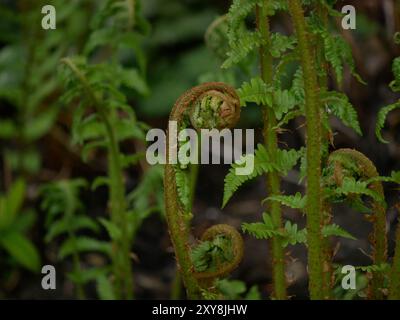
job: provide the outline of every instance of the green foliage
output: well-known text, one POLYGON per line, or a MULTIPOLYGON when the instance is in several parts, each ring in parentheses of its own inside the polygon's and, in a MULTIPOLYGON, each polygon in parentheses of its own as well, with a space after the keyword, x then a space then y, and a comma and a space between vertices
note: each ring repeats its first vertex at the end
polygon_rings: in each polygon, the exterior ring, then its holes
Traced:
MULTIPOLYGON (((396 109, 400 108, 400 101, 389 105, 385 107, 380 110, 377 117, 377 121, 375 131, 375 133, 379 141, 383 143, 389 143, 382 136, 381 132, 384 127, 387 116, 390 112, 396 109)), ((392 67, 392 71, 395 79, 390 83, 391 89, 395 92, 400 92, 400 56, 393 61, 392 67)), ((398 43, 398 33, 395 37, 395 42, 398 43)))
POLYGON ((258 105, 265 105, 272 106, 272 91, 259 76, 250 80, 250 83, 246 82, 242 84, 241 88, 238 89, 238 92, 242 106, 244 106, 248 103, 255 103, 258 105))
POLYGON ((363 181, 357 180, 353 178, 347 177, 345 177, 341 186, 337 187, 334 191, 335 196, 343 196, 347 197, 353 195, 365 195, 370 197, 376 201, 380 201, 381 202, 385 200, 376 192, 372 190, 369 188, 369 184, 367 181, 363 181))
POLYGON ((244 299, 245 300, 259 300, 261 299, 259 290, 258 290, 257 286, 252 286, 247 292, 246 284, 243 282, 238 280, 221 279, 217 280, 215 285, 218 290, 223 296, 225 299, 232 300, 244 299))
POLYGON ((282 240, 281 243, 282 247, 287 247, 290 243, 290 245, 294 245, 298 243, 306 243, 306 229, 298 230, 298 226, 296 224, 292 224, 290 221, 286 221, 284 228, 280 228, 273 223, 272 218, 269 214, 263 213, 263 223, 244 223, 242 226, 243 231, 248 233, 258 239, 269 239, 273 237, 278 237, 282 240))
POLYGON ((263 222, 261 223, 243 223, 242 226, 242 231, 250 234, 254 237, 258 239, 267 239, 272 237, 275 236, 281 235, 281 233, 273 222, 273 221, 270 215, 266 213, 263 213, 263 222))
POLYGON ((351 48, 349 44, 340 36, 333 33, 327 30, 315 16, 314 16, 309 20, 310 24, 310 28, 313 33, 322 38, 324 46, 324 53, 326 61, 330 64, 333 69, 335 73, 337 82, 341 83, 343 79, 343 67, 346 63, 350 69, 351 74, 361 83, 366 84, 357 73, 356 70, 351 48))
POLYGON ((391 89, 395 92, 400 92, 400 57, 394 59, 392 66, 392 71, 395 78, 390 84, 391 89))
POLYGON ((268 201, 276 201, 285 206, 290 207, 294 209, 304 209, 306 204, 306 196, 303 197, 298 191, 295 195, 291 196, 279 195, 271 196, 266 199, 268 201))
POLYGON ((196 272, 213 271, 217 269, 219 265, 232 260, 233 258, 233 253, 232 249, 231 240, 223 236, 218 236, 209 241, 204 241, 202 242, 192 250, 191 255, 196 272))
POLYGON ((396 109, 400 108, 400 102, 395 102, 397 103, 392 104, 381 109, 378 114, 377 118, 377 122, 375 130, 375 133, 379 141, 383 143, 389 143, 382 136, 381 132, 384 127, 387 116, 390 112, 396 109))
POLYGON ((183 207, 186 212, 190 211, 191 203, 191 190, 189 178, 187 172, 181 169, 176 166, 175 171, 176 169, 176 184, 179 197, 179 199, 183 207))
POLYGON ((93 274, 99 275, 105 273, 106 269, 89 268, 91 269, 82 269, 80 259, 80 254, 87 252, 98 252, 111 256, 111 248, 109 243, 100 241, 92 237, 85 235, 79 235, 83 232, 90 232, 96 235, 100 230, 99 224, 93 219, 87 216, 79 195, 83 189, 87 187, 87 183, 81 179, 74 180, 63 180, 47 184, 41 188, 42 199, 41 208, 47 213, 46 220, 47 233, 45 239, 47 243, 53 242, 57 239, 63 239, 59 245, 58 258, 61 261, 72 256, 73 264, 73 269, 66 275, 71 278, 77 286, 78 296, 84 297, 82 284, 83 286, 88 282, 94 280, 93 274))
MULTIPOLYGON (((277 158, 275 162, 271 160, 267 151, 263 145, 259 144, 255 150, 254 161, 254 169, 252 173, 248 175, 237 175, 235 169, 240 167, 240 164, 234 164, 225 178, 225 182, 223 202, 223 208, 232 196, 242 184, 263 174, 274 171, 284 175, 295 166, 300 156, 300 152, 293 150, 279 150, 277 154, 277 158)), ((247 156, 242 156, 242 160, 247 156)))
POLYGON ((271 35, 270 52, 272 57, 275 58, 279 58, 288 50, 292 50, 294 49, 296 44, 297 44, 297 39, 293 36, 287 36, 280 33, 272 33, 271 35))
POLYGON ((332 225, 327 225, 323 227, 322 231, 322 235, 325 237, 335 236, 349 239, 354 240, 356 240, 356 238, 350 234, 350 233, 343 229, 339 226, 335 224, 330 224, 332 225))
POLYGON ((9 103, 9 109, 15 116, 0 120, 0 139, 14 139, 19 142, 11 146, 6 144, 1 148, 5 155, 5 160, 12 170, 32 174, 37 173, 41 165, 42 157, 35 147, 36 142, 45 136, 54 126, 59 112, 55 94, 59 90, 60 84, 55 72, 59 59, 69 50, 74 49, 79 38, 85 33, 86 29, 82 24, 86 19, 82 4, 78 1, 67 2, 60 0, 55 0, 51 3, 57 7, 57 29, 50 32, 42 29, 40 21, 42 17, 41 13, 42 1, 38 1, 27 3, 23 6, 24 9, 17 12, 11 10, 4 4, 0 5, 0 19, 4 22, 10 21, 13 26, 12 37, 7 37, 6 42, 0 51, 0 99, 9 103))
POLYGON ((321 98, 326 107, 328 114, 332 114, 342 120, 344 124, 353 129, 360 135, 362 135, 362 133, 358 119, 358 116, 356 111, 352 105, 349 101, 347 96, 341 93, 337 92, 327 92, 321 94, 321 98))
POLYGON ((24 180, 18 178, 5 195, 0 195, 0 249, 7 252, 11 259, 19 265, 33 272, 39 272, 40 268, 40 256, 35 246, 32 242, 26 235, 29 228, 33 225, 35 218, 35 213, 29 210, 25 211, 23 209, 23 205, 26 193, 26 184, 24 180))
MULTIPOLYGON (((291 223, 290 221, 286 221, 284 228, 279 228, 273 223, 271 215, 263 212, 263 222, 253 223, 246 223, 242 224, 242 230, 247 233, 258 239, 269 239, 275 237, 279 237, 282 241, 282 247, 287 247, 288 245, 305 244, 307 243, 307 230, 303 229, 299 230, 297 224, 291 223)), ((326 225, 322 228, 322 236, 326 238, 333 236, 335 236, 355 240, 357 240, 349 233, 336 224, 332 224, 326 225)))

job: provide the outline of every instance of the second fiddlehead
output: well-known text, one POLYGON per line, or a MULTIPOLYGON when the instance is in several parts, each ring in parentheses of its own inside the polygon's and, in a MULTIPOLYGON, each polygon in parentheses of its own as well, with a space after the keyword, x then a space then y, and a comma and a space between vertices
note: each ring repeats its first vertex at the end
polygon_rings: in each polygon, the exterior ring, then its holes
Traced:
MULTIPOLYGON (((243 254, 243 244, 239 233, 230 226, 222 225, 215 226, 206 231, 202 237, 202 241, 209 241, 218 238, 228 240, 232 253, 232 259, 218 264, 214 271, 205 270, 201 272, 196 271, 191 254, 192 250, 189 240, 189 234, 191 214, 180 198, 177 183, 177 172, 181 170, 178 164, 174 166, 169 150, 175 146, 169 145, 171 132, 167 132, 167 161, 164 179, 166 216, 170 235, 173 245, 179 270, 189 298, 194 299, 202 298, 202 292, 215 278, 225 275, 235 268, 239 263, 243 254)), ((226 84, 213 82, 200 85, 189 90, 178 99, 172 110, 169 120, 177 123, 178 129, 183 129, 190 124, 197 130, 204 129, 221 129, 234 127, 240 116, 240 102, 235 90, 226 84)))
MULTIPOLYGON (((362 193, 372 196, 371 209, 371 214, 367 216, 369 221, 373 222, 373 231, 369 238, 373 249, 372 256, 374 265, 380 265, 386 263, 387 257, 386 215, 386 210, 384 202, 384 193, 382 183, 377 179, 379 175, 374 165, 364 154, 352 149, 340 149, 333 152, 329 157, 326 171, 327 175, 326 186, 340 187, 345 196, 349 198, 352 197, 353 190, 356 193, 357 186, 350 187, 351 181, 358 182, 366 184, 367 189, 362 193)), ((376 272, 373 276, 369 290, 369 297, 380 300, 383 296, 382 291, 384 278, 383 274, 376 272)), ((360 190, 365 186, 359 185, 360 190)))

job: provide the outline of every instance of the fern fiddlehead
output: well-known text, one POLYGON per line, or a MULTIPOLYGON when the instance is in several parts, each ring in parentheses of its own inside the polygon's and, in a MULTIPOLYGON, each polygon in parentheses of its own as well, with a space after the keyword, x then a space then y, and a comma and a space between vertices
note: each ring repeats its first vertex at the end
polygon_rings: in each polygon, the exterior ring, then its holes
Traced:
MULTIPOLYGON (((191 246, 189 242, 189 234, 191 214, 185 207, 179 196, 176 179, 178 165, 171 164, 169 152, 167 150, 167 160, 164 179, 166 216, 170 235, 177 261, 178 268, 190 299, 202 298, 201 292, 213 279, 225 275, 234 269, 239 263, 243 254, 243 246, 241 237, 235 229, 226 225, 217 225, 207 230, 202 237, 202 241, 208 241, 218 236, 230 239, 233 259, 218 266, 217 270, 201 272, 196 272, 191 255, 191 246)), ((182 128, 185 123, 190 123, 196 130, 205 129, 221 129, 234 127, 240 116, 240 104, 239 99, 234 89, 223 83, 212 82, 200 85, 189 90, 178 99, 171 112, 169 120, 177 122, 178 128, 182 128)), ((167 149, 170 150, 169 142, 170 132, 167 132, 167 149)))
MULTIPOLYGON (((327 168, 330 173, 328 177, 327 184, 332 184, 338 187, 343 187, 347 179, 353 179, 357 181, 366 182, 371 179, 378 178, 379 175, 375 166, 364 154, 352 149, 340 149, 331 153, 328 159, 328 164, 327 168)), ((384 203, 384 193, 382 184, 379 180, 373 181, 368 184, 368 188, 376 194, 371 203, 372 214, 368 216, 369 220, 373 223, 373 231, 369 238, 373 250, 372 254, 373 264, 378 265, 386 263, 387 255, 386 220, 386 209, 384 203)), ((377 272, 373 276, 369 290, 369 297, 375 299, 381 299, 383 296, 382 292, 383 284, 383 274, 377 272)), ((351 197, 351 191, 347 194, 351 197)))

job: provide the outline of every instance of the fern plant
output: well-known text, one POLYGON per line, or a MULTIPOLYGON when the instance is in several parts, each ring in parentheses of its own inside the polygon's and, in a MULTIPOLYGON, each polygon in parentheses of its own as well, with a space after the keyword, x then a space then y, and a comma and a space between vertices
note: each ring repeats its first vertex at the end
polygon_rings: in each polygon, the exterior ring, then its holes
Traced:
MULTIPOLYGON (((86 18, 82 12, 83 4, 79 1, 74 1, 67 4, 63 1, 57 0, 52 2, 58 9, 58 28, 49 32, 41 28, 41 9, 47 2, 41 1, 31 2, 20 0, 14 2, 22 9, 16 13, 3 3, 0 6, 0 19, 12 26, 13 31, 8 33, 14 35, 3 39, 5 45, 0 52, 0 99, 8 103, 10 112, 5 113, 14 116, 10 117, 5 117, 0 120, 0 139, 14 140, 16 143, 3 143, 1 149, 9 172, 8 177, 14 172, 30 175, 37 174, 41 166, 41 155, 35 148, 36 144, 54 127, 60 109, 55 98, 55 93, 60 87, 60 83, 55 72, 59 60, 68 50, 75 49, 79 40, 86 32, 86 28, 76 28, 75 25, 81 25, 86 18), (74 23, 69 23, 72 19, 74 23)), ((12 181, 12 176, 6 178, 12 181)))
POLYGON ((107 254, 111 254, 111 247, 109 243, 100 241, 91 237, 81 235, 77 234, 83 231, 99 232, 100 228, 99 224, 84 213, 84 207, 80 200, 80 193, 81 189, 87 187, 87 183, 83 180, 77 179, 75 180, 64 180, 51 183, 42 187, 42 199, 41 207, 47 214, 46 221, 47 233, 45 237, 45 242, 48 243, 54 242, 56 238, 60 238, 65 237, 58 251, 58 259, 61 261, 71 257, 73 266, 71 271, 67 275, 76 285, 76 292, 79 299, 85 299, 85 293, 84 285, 95 277, 101 277, 106 275, 107 268, 99 269, 94 268, 83 270, 80 254, 86 252, 98 252, 107 254))
POLYGON ((102 224, 106 227, 112 242, 112 271, 114 278, 112 284, 109 277, 100 279, 103 287, 113 287, 114 298, 133 298, 133 279, 130 253, 133 238, 143 219, 153 211, 140 212, 132 200, 137 199, 137 194, 126 195, 124 176, 124 169, 137 162, 143 157, 143 153, 126 154, 121 151, 121 143, 129 139, 136 139, 144 141, 146 125, 138 121, 132 108, 127 101, 125 90, 132 90, 142 95, 147 94, 148 90, 144 77, 145 62, 143 53, 140 48, 140 39, 149 27, 140 14, 140 1, 102 1, 92 21, 93 31, 83 51, 84 56, 62 58, 61 76, 65 87, 65 92, 61 100, 64 104, 80 101, 74 113, 72 132, 73 142, 82 146, 82 156, 87 162, 95 151, 105 150, 108 158, 107 176, 97 178, 92 184, 93 189, 106 184, 109 189, 109 202, 110 220, 102 219, 102 224), (137 60, 134 67, 126 65, 120 56, 124 50, 132 50, 137 60), (90 63, 97 60, 97 55, 105 55, 104 62, 90 63))
POLYGON ((238 91, 242 106, 253 104, 260 105, 264 113, 263 128, 265 147, 258 145, 255 155, 255 171, 249 176, 235 176, 232 168, 225 180, 224 206, 242 184, 265 173, 267 180, 267 209, 263 216, 263 223, 244 224, 243 229, 259 238, 271 239, 274 297, 278 299, 286 299, 285 256, 283 248, 289 244, 307 243, 308 249, 309 285, 311 299, 327 298, 327 275, 324 271, 323 259, 325 238, 332 235, 351 236, 338 226, 325 223, 323 213, 322 166, 328 156, 328 148, 333 136, 328 120, 330 115, 340 118, 345 124, 361 134, 356 112, 346 96, 342 93, 328 90, 327 81, 331 68, 338 84, 342 81, 345 64, 358 80, 363 82, 355 71, 354 63, 349 45, 339 36, 329 31, 329 17, 341 14, 334 10, 332 2, 322 1, 311 1, 247 0, 235 0, 228 12, 230 49, 223 67, 229 67, 241 61, 253 51, 259 50, 260 74, 245 82, 238 91), (279 148, 278 139, 285 125, 299 116, 306 116, 306 147, 299 150, 283 150, 279 148), (302 176, 307 178, 307 191, 304 197, 300 194, 285 196, 280 193, 280 177, 296 166, 300 159, 302 176), (305 211, 307 215, 307 230, 300 230, 290 222, 283 223, 281 205, 288 205, 305 211), (278 12, 289 12, 293 22, 294 35, 287 35, 271 32, 270 19, 278 12), (287 77, 288 67, 294 63, 298 64, 290 87, 285 86, 282 78, 287 77), (255 32, 246 28, 246 18, 255 12, 257 22, 255 32))

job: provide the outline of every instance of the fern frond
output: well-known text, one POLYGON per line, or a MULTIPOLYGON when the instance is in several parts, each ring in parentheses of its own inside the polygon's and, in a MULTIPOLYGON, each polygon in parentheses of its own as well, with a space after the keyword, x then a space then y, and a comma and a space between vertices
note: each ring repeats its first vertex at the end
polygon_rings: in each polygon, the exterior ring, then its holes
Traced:
POLYGON ((277 120, 281 120, 283 117, 285 115, 298 104, 298 102, 292 92, 288 90, 274 90, 273 97, 273 109, 275 113, 277 120))
POLYGON ((388 143, 388 141, 383 138, 381 132, 384 127, 387 116, 390 112, 398 108, 400 108, 400 101, 385 107, 380 110, 377 117, 377 122, 375 130, 375 133, 379 141, 383 143, 388 143))
POLYGON ((281 204, 294 209, 304 209, 306 204, 306 196, 303 196, 298 192, 294 195, 287 196, 283 195, 277 195, 268 197, 266 200, 279 202, 281 204))
POLYGON ((227 16, 228 17, 229 25, 228 40, 229 38, 230 43, 234 43, 237 39, 237 31, 241 26, 247 16, 254 10, 255 6, 263 2, 260 0, 233 0, 233 2, 229 9, 227 16))
POLYGON ((400 92, 400 57, 399 57, 395 59, 394 60, 392 66, 392 71, 394 75, 395 79, 390 85, 391 89, 395 92, 400 92))
POLYGON ((306 243, 307 239, 307 231, 305 228, 300 230, 298 230, 298 228, 297 224, 293 224, 289 221, 286 221, 284 229, 284 235, 283 237, 282 246, 285 247, 289 245, 294 245, 304 243, 306 243))
POLYGON ((330 224, 332 225, 327 225, 323 227, 322 232, 323 237, 327 237, 334 236, 341 237, 353 240, 355 240, 357 239, 348 232, 339 226, 335 224, 330 224))
POLYGON ((271 33, 270 54, 271 52, 272 57, 276 58, 280 58, 287 50, 291 50, 295 48, 295 46, 297 43, 297 39, 293 36, 287 36, 280 33, 271 33))
POLYGON ((281 231, 275 226, 270 215, 266 213, 263 213, 263 222, 257 223, 244 223, 242 224, 242 228, 243 232, 245 232, 251 235, 257 239, 267 239, 271 238, 275 236, 281 235, 281 231))
MULTIPOLYGON (((229 200, 238 189, 242 185, 246 182, 251 180, 265 173, 276 171, 282 174, 285 174, 295 166, 301 155, 301 151, 291 150, 278 150, 276 162, 272 162, 267 151, 263 145, 259 144, 255 150, 254 161, 254 168, 252 173, 248 175, 236 175, 236 168, 240 167, 240 165, 234 163, 225 178, 223 202, 222 207, 226 205, 229 200)), ((244 155, 241 160, 245 159, 244 155)))
POLYGON ((355 180, 354 178, 346 177, 345 177, 341 186, 335 189, 335 193, 338 195, 346 195, 344 196, 353 195, 365 195, 370 197, 377 201, 381 201, 383 200, 380 195, 376 192, 370 189, 367 181, 363 181, 355 180))
POLYGON ((257 31, 253 32, 246 31, 242 31, 239 38, 234 42, 230 44, 230 49, 227 53, 227 58, 223 64, 222 63, 222 68, 226 69, 229 68, 235 64, 237 64, 247 57, 249 54, 261 46, 264 42, 261 34, 257 31))
POLYGON ((327 108, 328 113, 331 113, 337 117, 342 120, 345 125, 353 129, 360 135, 362 135, 362 133, 358 119, 358 116, 356 111, 350 102, 347 96, 338 92, 330 92, 326 92, 321 94, 322 101, 324 102, 327 108))
POLYGON ((275 169, 275 165, 272 162, 264 146, 259 144, 255 152, 254 163, 254 169, 252 173, 248 175, 237 175, 236 172, 237 164, 233 164, 229 172, 225 178, 224 183, 224 191, 223 202, 222 207, 226 207, 225 206, 229 200, 242 184, 255 178, 267 172, 271 172, 275 169))
POLYGON ((263 80, 259 77, 250 80, 250 83, 248 82, 243 83, 240 89, 238 89, 238 93, 240 98, 241 106, 244 106, 248 103, 255 103, 258 105, 265 105, 272 106, 272 88, 269 88, 263 80))

